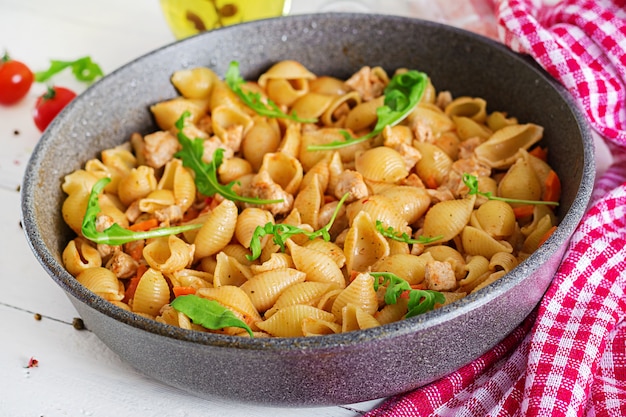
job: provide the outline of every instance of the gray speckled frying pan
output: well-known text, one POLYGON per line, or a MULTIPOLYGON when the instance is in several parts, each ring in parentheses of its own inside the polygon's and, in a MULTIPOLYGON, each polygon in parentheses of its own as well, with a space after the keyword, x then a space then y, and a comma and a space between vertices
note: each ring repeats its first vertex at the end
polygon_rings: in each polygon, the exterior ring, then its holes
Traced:
POLYGON ((458 29, 409 18, 358 14, 320 14, 295 16, 248 23, 216 30, 164 47, 134 61, 99 81, 67 107, 44 134, 32 155, 22 187, 23 225, 34 254, 54 280, 65 290, 87 326, 119 356, 145 374, 197 395, 272 405, 295 406, 317 406, 358 402, 404 392, 434 381, 483 354, 515 328, 533 310, 549 284, 571 236, 588 204, 594 180, 593 148, 588 127, 565 91, 529 60, 488 39, 458 29), (391 71, 403 66, 427 72, 438 90, 450 90, 454 96, 467 95, 485 97, 490 110, 503 110, 523 121, 532 121, 545 127, 544 145, 549 146, 549 162, 562 178, 562 202, 557 213, 562 224, 541 249, 496 283, 451 305, 408 320, 363 331, 306 339, 247 339, 183 330, 146 319, 110 305, 84 288, 61 266, 61 251, 72 235, 61 219, 60 207, 65 196, 61 189, 62 177, 102 151, 129 139, 131 132, 151 132, 155 127, 147 106, 176 94, 168 79, 175 70, 204 65, 223 75, 231 59, 239 61, 244 78, 256 77, 272 64, 281 59, 297 59, 315 73, 346 77, 364 65, 381 66, 391 71))

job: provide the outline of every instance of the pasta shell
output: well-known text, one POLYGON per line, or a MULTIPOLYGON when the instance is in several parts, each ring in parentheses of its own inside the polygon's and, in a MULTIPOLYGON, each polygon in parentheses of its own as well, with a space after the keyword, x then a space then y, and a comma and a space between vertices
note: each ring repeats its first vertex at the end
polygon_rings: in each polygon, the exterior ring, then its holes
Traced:
POLYGON ((360 173, 365 178, 369 180, 390 183, 395 183, 403 179, 409 174, 403 158, 397 151, 388 147, 382 146, 370 149, 360 154, 356 157, 355 164, 356 171, 360 173))
MULTIPOLYGON (((234 233, 236 240, 245 248, 249 248, 253 236, 257 227, 263 227, 268 223, 274 224, 274 217, 269 211, 254 207, 246 208, 238 215, 234 233)), ((268 240, 264 237, 261 242, 262 248, 268 240)))
POLYGON ((409 186, 394 186, 381 192, 382 195, 390 199, 398 212, 408 224, 413 224, 425 214, 431 204, 431 198, 426 190, 427 189, 409 186))
MULTIPOLYGON (((510 168, 498 184, 498 196, 506 198, 528 200, 541 200, 542 192, 542 186, 528 160, 524 158, 519 158, 510 168)), ((520 204, 514 203, 514 207, 520 204)))
POLYGON ((512 253, 500 252, 493 255, 489 262, 489 268, 493 271, 503 270, 508 273, 509 272, 518 265, 519 261, 512 253))
POLYGON ((292 112, 302 119, 317 119, 321 117, 323 113, 327 110, 335 98, 330 95, 317 93, 309 91, 309 92, 297 98, 293 103, 291 107, 292 112))
POLYGON ((496 200, 489 200, 480 206, 474 213, 480 228, 493 237, 497 239, 502 239, 510 236, 515 232, 516 222, 514 211, 508 203, 496 200))
POLYGON ((225 246, 222 250, 222 252, 238 261, 241 264, 245 266, 251 266, 254 261, 250 261, 247 257, 252 253, 241 244, 233 242, 225 246))
POLYGON ((102 266, 102 259, 98 251, 85 240, 81 238, 75 238, 67 244, 62 254, 62 260, 63 264, 70 274, 75 277, 79 274, 87 269, 102 266))
POLYGON ((178 205, 184 213, 191 207, 196 197, 196 187, 194 179, 188 168, 183 167, 181 159, 173 159, 166 164, 163 175, 157 185, 157 189, 164 190, 171 190, 174 197, 174 204, 178 205))
POLYGON ((419 103, 408 118, 410 126, 414 126, 419 123, 432 132, 435 137, 436 137, 445 132, 452 131, 455 127, 452 119, 439 109, 437 107, 422 103, 419 103))
POLYGON ((453 163, 452 159, 440 148, 432 144, 415 141, 414 144, 415 148, 422 154, 422 158, 417 162, 416 169, 417 174, 424 182, 428 188, 436 188, 442 184, 447 177, 452 167, 453 163))
POLYGON ((404 317, 408 311, 408 299, 402 298, 398 298, 396 304, 389 304, 384 306, 384 307, 374 314, 374 318, 382 325, 398 321, 404 318, 404 317))
POLYGON ((349 304, 342 308, 342 332, 347 332, 361 330, 380 326, 380 323, 370 314, 366 312, 361 308, 353 304, 349 304))
POLYGON ((324 335, 340 333, 342 330, 341 326, 337 323, 310 317, 307 317, 302 320, 302 331, 304 336, 320 336, 324 335))
POLYGON ((328 291, 337 287, 333 284, 320 282, 305 281, 296 283, 285 289, 281 293, 271 308, 265 312, 266 319, 280 309, 285 307, 298 304, 311 305, 315 306, 328 291))
POLYGON ((323 114, 321 118, 323 125, 330 126, 340 127, 345 124, 345 120, 349 111, 357 106, 362 102, 361 97, 357 91, 351 91, 335 98, 331 103, 327 110, 323 114))
POLYGON ((456 116, 460 116, 469 118, 474 121, 480 123, 484 123, 487 117, 486 108, 487 102, 481 98, 475 98, 464 96, 455 99, 445 107, 445 114, 451 117, 456 116))
POLYGON ((295 266, 291 257, 291 256, 285 253, 272 253, 269 257, 269 259, 265 261, 260 265, 251 265, 250 268, 253 274, 258 274, 269 271, 277 269, 292 268, 295 266))
POLYGON ((213 300, 232 310, 240 316, 242 320, 252 327, 254 331, 256 327, 256 323, 260 321, 261 317, 248 296, 242 289, 236 286, 220 286, 222 287, 208 288, 202 288, 197 290, 196 294, 201 297, 213 300))
POLYGON ((347 93, 349 90, 344 81, 338 78, 329 76, 320 76, 309 81, 310 91, 320 94, 332 96, 338 96, 347 93))
POLYGON ((143 165, 139 166, 139 167, 132 169, 130 173, 119 181, 117 192, 121 202, 126 206, 130 205, 133 201, 146 197, 151 192, 157 188, 157 182, 153 168, 143 165))
POLYGON ((493 168, 508 168, 517 160, 519 149, 528 149, 542 138, 543 134, 543 127, 530 123, 528 124, 505 126, 495 132, 490 138, 475 149, 475 153, 478 159, 482 162, 493 168))
POLYGON ((209 103, 208 99, 189 99, 182 97, 177 97, 170 100, 161 101, 151 106, 150 110, 157 124, 162 131, 167 131, 175 127, 176 122, 185 111, 189 112, 190 116, 188 120, 192 123, 197 123, 200 118, 205 115, 209 107, 209 103))
POLYGON ((266 88, 269 80, 276 79, 281 79, 294 80, 301 79, 312 80, 317 77, 303 65, 299 62, 291 60, 284 60, 278 62, 273 65, 265 72, 259 76, 258 83, 262 88, 266 88))
POLYGON ((281 186, 284 191, 291 194, 295 194, 299 188, 303 178, 303 170, 301 165, 297 158, 288 155, 281 152, 276 153, 268 153, 264 155, 260 171, 267 171, 274 182, 281 186))
POLYGON ((175 204, 175 200, 173 192, 170 190, 166 190, 162 189, 160 190, 155 190, 149 193, 146 197, 139 199, 138 204, 139 210, 145 213, 151 213, 151 214, 175 204))
POLYGON ((311 226, 316 231, 319 227, 318 220, 321 207, 323 203, 323 194, 322 194, 317 174, 315 174, 312 179, 305 188, 300 191, 295 198, 294 203, 294 208, 301 214, 302 222, 311 226))
POLYGON ((297 269, 306 273, 306 281, 332 283, 341 288, 345 287, 345 279, 341 270, 330 256, 324 253, 297 245, 292 240, 288 240, 287 244, 294 263, 297 269))
POLYGON ((262 330, 276 337, 299 337, 304 336, 302 325, 304 319, 309 318, 333 322, 335 321, 335 317, 330 313, 312 306, 304 305, 293 305, 278 310, 277 312, 267 319, 256 324, 262 330))
POLYGON ((164 273, 172 273, 176 271, 181 270, 189 266, 193 260, 194 247, 186 243, 175 235, 171 235, 166 237, 156 238, 150 241, 143 249, 143 257, 151 268, 164 273))
POLYGON ((291 157, 298 158, 300 151, 301 144, 302 140, 301 124, 297 123, 293 123, 288 125, 286 129, 281 142, 278 148, 278 152, 280 152, 291 157))
POLYGON ((194 240, 195 248, 195 260, 217 253, 229 243, 233 237, 236 224, 238 209, 234 202, 230 200, 225 200, 205 217, 203 226, 199 230, 194 240))
MULTIPOLYGON (((211 119, 213 131, 223 142, 227 143, 230 130, 236 127, 242 127, 242 134, 244 135, 253 127, 254 123, 253 119, 246 113, 238 109, 227 106, 220 106, 211 110, 211 119)), ((236 151, 237 149, 232 149, 236 151)))
POLYGON ((468 139, 477 137, 484 141, 488 139, 493 133, 488 127, 483 124, 479 123, 472 119, 467 117, 462 117, 456 116, 452 118, 456 127, 456 133, 460 139, 460 140, 464 141, 468 139))
POLYGON ((506 113, 500 112, 493 112, 487 116, 486 123, 490 129, 494 132, 506 126, 514 125, 518 124, 518 120, 512 116, 511 118, 507 117, 506 113))
POLYGON ((326 241, 322 239, 314 239, 306 242, 302 245, 306 248, 315 250, 323 253, 329 256, 336 263, 339 268, 341 268, 345 265, 346 259, 345 255, 340 247, 336 244, 330 241, 326 241))
POLYGON ((63 220, 77 235, 81 235, 81 232, 83 220, 87 207, 90 194, 91 193, 87 190, 74 192, 67 197, 63 202, 61 211, 62 211, 63 220))
POLYGON ((240 180, 243 177, 247 175, 252 174, 253 170, 251 164, 246 160, 242 158, 236 157, 225 159, 221 164, 218 169, 218 173, 220 182, 224 184, 228 184, 234 181, 240 180))
POLYGON ((549 215, 544 215, 537 223, 536 227, 527 237, 524 242, 523 246, 522 251, 529 254, 532 253, 538 249, 547 233, 554 226, 549 215))
POLYGON ((92 268, 86 269, 76 276, 77 281, 95 294, 109 301, 121 301, 124 297, 124 286, 114 273, 108 269, 103 267, 96 267, 92 268))
POLYGON ((463 229, 468 222, 472 213, 476 198, 475 194, 459 200, 454 200, 442 201, 432 206, 424 217, 423 236, 431 238, 442 236, 435 243, 447 242, 460 234, 463 229))
POLYGON ((122 227, 125 228, 129 227, 129 222, 128 218, 124 212, 120 208, 121 204, 114 194, 103 193, 99 195, 98 199, 101 211, 101 214, 105 215, 111 218, 116 223, 122 227))
POLYGON ((202 99, 209 98, 214 85, 219 79, 218 75, 207 67, 197 67, 195 68, 178 70, 174 72, 171 78, 171 81, 175 88, 180 92, 183 97, 202 99))
POLYGON ((357 214, 348 231, 344 244, 344 251, 346 258, 346 267, 348 272, 357 271, 362 272, 367 271, 370 265, 389 255, 390 249, 387 241, 376 229, 371 219, 370 215, 366 212, 362 211, 357 214))
POLYGON ((373 221, 379 220, 386 227, 393 227, 399 233, 407 232, 410 233, 407 222, 398 210, 392 199, 384 195, 375 195, 361 199, 349 205, 346 210, 347 217, 352 225, 357 215, 361 212, 366 212, 373 221))
POLYGON ((378 118, 377 113, 377 109, 383 105, 384 105, 384 97, 382 96, 371 100, 362 102, 350 110, 345 118, 344 127, 353 131, 354 132, 360 132, 372 128, 377 122, 378 118))
POLYGON ((241 286, 253 276, 249 268, 239 262, 234 258, 227 255, 223 252, 219 252, 216 257, 217 261, 213 275, 213 283, 215 287, 230 286, 241 286))
POLYGON ((459 281, 459 286, 463 287, 475 283, 482 276, 486 273, 489 273, 491 269, 490 266, 490 261, 485 257, 480 255, 476 255, 470 257, 469 261, 465 264, 465 269, 467 273, 464 278, 459 281))
POLYGON ((478 255, 490 258, 495 254, 499 252, 512 253, 512 248, 508 242, 496 240, 485 232, 472 226, 466 226, 463 230, 461 237, 462 239, 463 247, 466 253, 472 255, 478 255))
POLYGON ((263 272, 254 276, 240 286, 243 291, 247 293, 250 299, 257 310, 262 313, 272 307, 281 294, 281 293, 294 284, 304 282, 306 275, 305 273, 292 268, 280 269, 263 272))
POLYGON ((131 308, 133 312, 147 314, 154 317, 158 315, 160 309, 170 301, 170 290, 167 282, 162 273, 150 267, 141 277, 138 284, 131 304, 131 308))
POLYGON ((214 83, 209 99, 209 106, 211 110, 217 108, 221 106, 225 106, 240 110, 245 112, 246 110, 245 106, 238 97, 227 85, 224 81, 219 80, 214 83))
POLYGON ((426 252, 418 256, 409 254, 397 254, 386 257, 380 260, 373 265, 371 269, 374 272, 390 272, 402 278, 412 285, 421 283, 424 279, 426 265, 434 260, 434 259, 431 253, 426 252))
POLYGON ((369 314, 374 314, 378 309, 378 300, 376 292, 374 289, 374 277, 366 273, 360 273, 355 278, 337 297, 333 303, 331 310, 332 314, 334 314, 338 321, 342 321, 342 311, 344 307, 350 304, 354 305, 360 308, 365 312, 369 314))
POLYGON ((245 134, 241 148, 243 156, 251 165, 254 171, 258 172, 262 165, 265 154, 275 152, 280 144, 281 140, 280 131, 275 120, 270 121, 265 118, 255 117, 253 125, 245 134))
POLYGON ((462 254, 458 250, 446 245, 435 245, 427 247, 424 251, 424 254, 430 254, 435 261, 444 262, 449 263, 454 271, 457 278, 460 279, 465 275, 465 260, 462 254))

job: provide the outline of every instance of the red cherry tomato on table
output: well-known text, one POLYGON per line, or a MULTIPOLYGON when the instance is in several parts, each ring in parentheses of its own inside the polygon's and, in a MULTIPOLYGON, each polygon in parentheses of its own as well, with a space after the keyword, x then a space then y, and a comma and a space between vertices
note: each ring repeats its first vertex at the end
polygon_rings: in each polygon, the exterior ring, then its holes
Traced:
POLYGON ((6 53, 0 60, 0 104, 7 105, 15 104, 23 98, 29 91, 34 79, 33 73, 24 63, 15 60, 11 60, 6 53))
POLYGON ((76 93, 66 88, 54 86, 55 87, 49 87, 47 92, 38 98, 33 113, 33 119, 38 129, 43 132, 50 123, 67 104, 76 97, 76 93))

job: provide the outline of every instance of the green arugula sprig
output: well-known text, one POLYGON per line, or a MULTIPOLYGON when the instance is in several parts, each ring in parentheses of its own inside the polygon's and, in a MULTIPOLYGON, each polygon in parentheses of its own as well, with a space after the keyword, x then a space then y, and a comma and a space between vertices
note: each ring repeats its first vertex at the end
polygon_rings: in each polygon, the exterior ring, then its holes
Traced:
POLYGON ((526 200, 520 199, 506 198, 502 197, 494 196, 492 192, 482 192, 478 190, 478 180, 476 176, 464 172, 463 177, 463 182, 469 189, 468 195, 472 195, 474 194, 485 197, 490 200, 496 200, 505 202, 510 203, 518 204, 537 205, 551 205, 558 206, 559 202, 549 201, 526 200))
POLYGON ((262 205, 280 203, 284 201, 282 199, 274 200, 267 200, 250 197, 240 196, 232 189, 237 182, 233 181, 226 185, 221 184, 218 179, 217 173, 219 168, 223 161, 223 157, 224 149, 220 148, 216 149, 213 155, 211 163, 207 163, 203 161, 204 148, 202 139, 198 138, 192 140, 186 136, 183 130, 186 118, 190 116, 190 112, 185 111, 176 122, 175 125, 178 130, 177 137, 182 149, 176 153, 175 157, 180 158, 184 166, 192 169, 195 174, 195 183, 200 193, 207 196, 211 196, 218 194, 230 200, 262 205))
POLYGON ((380 134, 386 126, 395 126, 407 117, 421 99, 428 83, 428 76, 424 73, 414 70, 403 73, 397 74, 390 80, 384 91, 384 105, 377 108, 377 122, 373 130, 369 133, 361 137, 355 138, 345 131, 340 131, 346 141, 336 141, 325 144, 315 145, 311 145, 307 147, 307 151, 334 150, 364 142, 380 134))
POLYGON ((369 274, 377 278, 382 278, 382 282, 378 279, 374 279, 374 288, 376 292, 380 285, 387 285, 384 298, 386 304, 395 304, 398 298, 406 291, 408 291, 409 302, 408 303, 408 311, 404 318, 409 318, 433 310, 436 304, 441 304, 445 303, 445 298, 443 294, 439 292, 431 290, 425 290, 413 289, 408 282, 395 274, 390 272, 370 272, 369 274))
POLYGON ((276 224, 269 222, 262 226, 257 226, 253 233, 250 243, 251 254, 246 256, 248 260, 253 261, 259 258, 262 252, 261 241, 264 236, 269 235, 273 235, 273 242, 280 247, 281 251, 285 252, 285 245, 288 239, 295 235, 301 234, 306 236, 311 240, 320 237, 326 241, 330 241, 330 230, 336 218, 341 207, 349 195, 349 192, 343 195, 334 211, 332 216, 328 223, 323 227, 316 231, 310 232, 296 226, 285 224, 276 224))
POLYGON ((376 230, 380 233, 385 237, 389 238, 396 241, 401 242, 412 244, 421 244, 426 245, 434 242, 441 239, 443 236, 441 235, 433 237, 419 236, 418 239, 414 239, 408 234, 404 232, 400 234, 394 228, 390 226, 385 228, 383 223, 379 220, 376 220, 375 224, 376 230))
POLYGON ((44 71, 35 72, 35 81, 40 82, 45 82, 53 76, 61 72, 67 68, 71 68, 71 70, 77 80, 83 82, 90 83, 103 76, 104 74, 102 70, 98 64, 92 61, 91 57, 87 56, 72 61, 51 60, 51 63, 48 69, 44 71))
POLYGON ((98 180, 93 186, 89 197, 86 211, 83 219, 81 231, 84 237, 98 244, 119 245, 138 240, 166 236, 200 228, 203 224, 191 224, 187 225, 161 228, 145 231, 133 231, 125 228, 115 223, 103 231, 99 232, 96 228, 96 220, 97 216, 101 211, 99 204, 98 197, 104 188, 112 179, 105 177, 98 180))
POLYGON ((171 307, 189 317, 193 323, 198 324, 208 329, 217 330, 227 327, 235 327, 245 329, 251 337, 254 337, 251 328, 243 321, 236 316, 233 312, 216 301, 208 299, 195 295, 183 295, 177 297, 170 303, 171 307))
POLYGON ((264 103, 260 93, 251 92, 251 91, 246 92, 241 87, 246 81, 241 77, 239 69, 239 63, 235 61, 231 61, 225 76, 225 81, 228 86, 244 103, 258 114, 262 116, 273 118, 283 118, 302 123, 317 123, 317 118, 307 119, 302 119, 297 116, 295 112, 291 114, 287 114, 282 111, 276 103, 269 99, 264 103))

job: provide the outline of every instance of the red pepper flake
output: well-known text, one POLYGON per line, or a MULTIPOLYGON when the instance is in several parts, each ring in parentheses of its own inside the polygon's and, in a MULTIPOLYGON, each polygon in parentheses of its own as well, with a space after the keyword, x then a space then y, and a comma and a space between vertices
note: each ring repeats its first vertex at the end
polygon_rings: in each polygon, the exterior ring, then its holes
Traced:
POLYGON ((39 361, 33 357, 31 357, 28 362, 28 366, 27 364, 26 368, 33 368, 38 366, 39 361))

